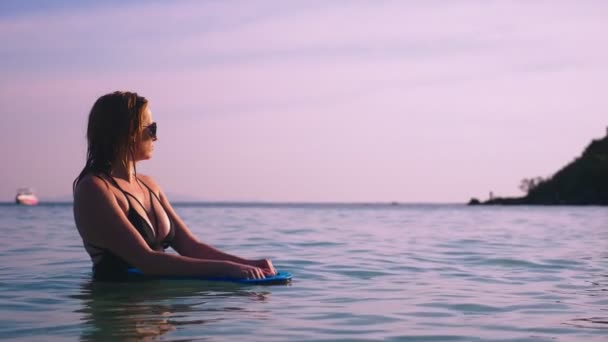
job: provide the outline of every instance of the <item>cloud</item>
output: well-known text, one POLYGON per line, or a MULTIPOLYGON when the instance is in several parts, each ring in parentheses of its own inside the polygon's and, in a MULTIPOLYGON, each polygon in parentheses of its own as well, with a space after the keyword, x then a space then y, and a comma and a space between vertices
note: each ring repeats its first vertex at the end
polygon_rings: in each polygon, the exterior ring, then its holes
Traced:
POLYGON ((347 61, 381 63, 387 61, 443 60, 447 56, 466 56, 479 55, 493 57, 497 54, 516 59, 538 58, 544 52, 544 59, 578 56, 601 38, 602 18, 593 7, 519 3, 455 2, 439 5, 435 3, 367 2, 313 2, 305 6, 295 3, 287 5, 275 2, 230 2, 220 3, 180 2, 176 4, 156 3, 91 11, 81 10, 21 17, 0 21, 0 41, 5 70, 38 71, 48 68, 68 72, 106 69, 143 72, 164 69, 173 71, 196 68, 284 63, 302 64, 347 61), (578 20, 571 17, 578 14, 578 20))

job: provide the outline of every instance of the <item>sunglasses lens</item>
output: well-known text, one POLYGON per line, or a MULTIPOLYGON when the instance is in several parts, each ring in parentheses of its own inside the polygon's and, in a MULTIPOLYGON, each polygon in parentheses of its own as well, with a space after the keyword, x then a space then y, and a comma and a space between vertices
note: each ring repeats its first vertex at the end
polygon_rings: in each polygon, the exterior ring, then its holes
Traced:
POLYGON ((149 131, 153 137, 156 137, 157 130, 157 126, 156 121, 148 126, 149 131))

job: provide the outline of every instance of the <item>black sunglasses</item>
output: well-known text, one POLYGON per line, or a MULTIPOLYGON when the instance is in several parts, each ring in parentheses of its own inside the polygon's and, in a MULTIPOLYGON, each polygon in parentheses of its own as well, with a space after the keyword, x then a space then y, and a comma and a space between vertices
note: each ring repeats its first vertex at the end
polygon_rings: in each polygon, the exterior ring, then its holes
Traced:
POLYGON ((152 138, 156 138, 157 136, 157 124, 158 123, 154 122, 149 125, 144 127, 146 129, 147 129, 150 134, 152 138))

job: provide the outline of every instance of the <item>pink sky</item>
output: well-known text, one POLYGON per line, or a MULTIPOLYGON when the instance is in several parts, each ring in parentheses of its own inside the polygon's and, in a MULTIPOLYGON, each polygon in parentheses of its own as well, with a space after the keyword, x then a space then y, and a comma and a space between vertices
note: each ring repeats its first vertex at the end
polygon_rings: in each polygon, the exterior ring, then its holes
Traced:
POLYGON ((591 139, 605 135, 605 92, 608 81, 608 6, 602 2, 521 1, 517 2, 461 1, 439 2, 374 1, 216 2, 183 1, 162 3, 144 2, 129 5, 61 7, 41 11, 27 10, 0 16, 0 152, 4 160, 0 169, 0 201, 12 201, 17 187, 32 186, 43 200, 69 196, 72 181, 84 163, 86 117, 96 97, 115 90, 135 90, 149 99, 160 134, 153 160, 141 164, 138 171, 155 176, 166 192, 200 200, 465 202, 471 197, 486 198, 491 190, 496 195, 519 195, 518 184, 523 177, 548 176, 580 154, 591 139))

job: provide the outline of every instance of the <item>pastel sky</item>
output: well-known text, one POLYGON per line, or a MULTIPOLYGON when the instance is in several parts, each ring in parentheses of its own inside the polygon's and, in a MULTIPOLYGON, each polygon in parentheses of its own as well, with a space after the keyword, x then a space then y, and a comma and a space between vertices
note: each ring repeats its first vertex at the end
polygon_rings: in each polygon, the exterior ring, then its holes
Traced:
POLYGON ((520 195, 518 184, 523 177, 548 176, 576 157, 591 140, 605 135, 607 125, 608 51, 608 1, 104 1, 31 1, 7 0, 0 3, 0 201, 12 201, 17 187, 32 186, 43 200, 70 198, 72 181, 83 166, 86 152, 85 129, 88 112, 97 97, 115 90, 133 90, 148 98, 160 131, 153 160, 141 163, 137 171, 154 176, 171 198, 229 201, 400 202, 466 202, 472 197, 486 199, 490 190, 496 195, 520 195))

